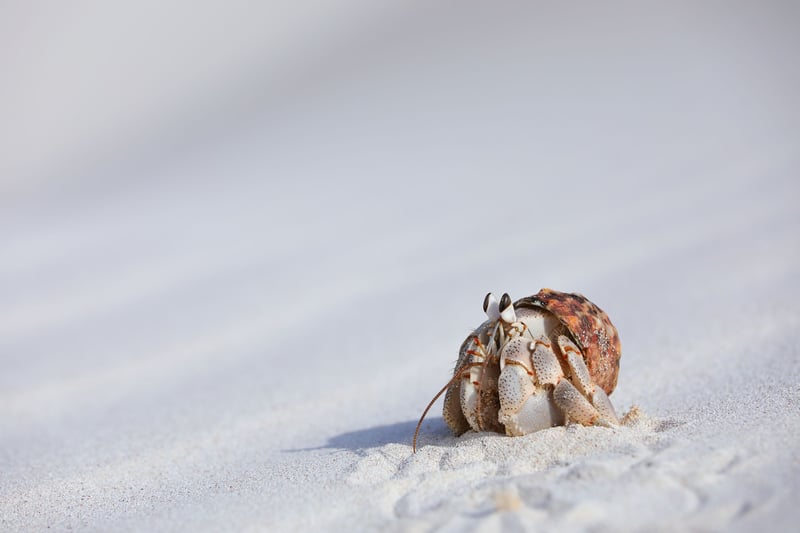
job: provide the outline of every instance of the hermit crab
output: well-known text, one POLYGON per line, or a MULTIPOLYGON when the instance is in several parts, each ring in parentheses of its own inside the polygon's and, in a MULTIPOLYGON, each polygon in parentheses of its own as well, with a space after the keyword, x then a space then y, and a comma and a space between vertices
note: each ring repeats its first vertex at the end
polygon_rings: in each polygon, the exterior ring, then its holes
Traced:
POLYGON ((421 423, 436 399, 446 392, 443 413, 445 422, 457 436, 469 430, 499 432, 515 437, 569 422, 591 425, 615 426, 620 422, 608 396, 616 387, 621 351, 619 336, 606 313, 580 294, 543 289, 534 295, 513 302, 507 293, 499 301, 490 292, 484 299, 483 307, 488 319, 469 335, 462 344, 452 378, 433 399, 424 411, 415 431, 413 442, 414 452, 421 423))

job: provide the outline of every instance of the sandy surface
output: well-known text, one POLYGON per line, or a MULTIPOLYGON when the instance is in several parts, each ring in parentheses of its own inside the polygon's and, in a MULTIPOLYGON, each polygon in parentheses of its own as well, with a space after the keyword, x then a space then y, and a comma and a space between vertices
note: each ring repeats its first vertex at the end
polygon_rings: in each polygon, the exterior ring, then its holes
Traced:
POLYGON ((568 13, 488 13, 477 9, 373 20, 363 39, 336 50, 336 71, 308 67, 300 92, 254 104, 246 120, 217 123, 165 151, 161 124, 153 116, 153 149, 124 151, 46 175, 34 187, 6 180, 0 216, 0 530, 376 530, 707 531, 794 530, 800 519, 800 181, 799 44, 787 10, 635 12, 632 8, 612 19, 568 13), (424 423, 416 456, 410 446, 416 420, 432 395, 447 381, 462 338, 483 319, 481 301, 487 291, 521 297, 545 287, 584 293, 608 312, 620 332, 624 350, 614 404, 624 413, 637 404, 640 414, 619 428, 561 426, 517 439, 488 433, 450 437, 437 407, 424 423))

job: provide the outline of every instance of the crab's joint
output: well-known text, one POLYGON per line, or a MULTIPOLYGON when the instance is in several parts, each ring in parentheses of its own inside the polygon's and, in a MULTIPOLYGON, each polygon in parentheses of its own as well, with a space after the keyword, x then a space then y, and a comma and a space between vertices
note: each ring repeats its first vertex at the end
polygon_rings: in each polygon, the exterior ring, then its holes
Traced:
MULTIPOLYGON (((470 363, 463 366, 459 377, 463 380, 466 379, 468 382, 471 378, 471 374, 470 369, 477 367, 483 367, 484 363, 482 362, 478 362, 474 363, 470 363)), ((479 388, 479 383, 474 381, 470 383, 479 388)))
POLYGON ((535 373, 529 369, 528 369, 526 365, 520 361, 513 359, 508 358, 504 361, 506 365, 516 365, 524 369, 526 373, 530 376, 535 376, 535 373))
POLYGON ((482 367, 484 363, 482 362, 476 362, 472 363, 469 363, 463 366, 461 372, 462 372, 462 376, 469 376, 469 369, 476 367, 482 367))
POLYGON ((528 329, 527 325, 523 322, 515 322, 511 325, 510 329, 517 331, 520 335, 527 331, 528 329))

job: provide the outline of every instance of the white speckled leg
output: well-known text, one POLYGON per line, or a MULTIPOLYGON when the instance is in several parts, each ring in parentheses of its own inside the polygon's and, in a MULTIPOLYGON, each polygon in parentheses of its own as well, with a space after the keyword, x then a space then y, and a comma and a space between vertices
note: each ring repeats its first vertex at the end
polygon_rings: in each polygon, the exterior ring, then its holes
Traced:
POLYGON ((596 387, 592 398, 592 402, 600 414, 600 422, 606 425, 619 425, 619 419, 611 402, 604 390, 600 387, 596 387))
POLYGON ((571 380, 584 396, 590 398, 594 390, 589 371, 583 359, 582 354, 577 346, 565 336, 561 335, 558 340, 559 347, 566 358, 570 370, 571 380))
POLYGON ((548 384, 555 385, 561 380, 564 375, 561 366, 556 355, 553 351, 549 342, 543 339, 538 339, 529 343, 529 348, 532 352, 530 357, 538 384, 548 384))
POLYGON ((559 383, 554 391, 554 398, 559 407, 564 411, 568 418, 585 425, 617 425, 619 421, 612 404, 604 391, 592 383, 589 371, 579 349, 570 339, 563 335, 558 338, 559 347, 566 357, 570 371, 570 381, 564 379, 559 383))
POLYGON ((534 384, 525 369, 519 366, 508 364, 501 372, 498 384, 498 389, 501 407, 498 419, 505 427, 507 434, 512 436, 525 434, 520 432, 517 419, 520 411, 528 400, 535 392, 534 384))
MULTIPOLYGON (((478 394, 476 383, 480 383, 481 371, 481 367, 476 365, 464 372, 465 376, 462 378, 462 384, 460 390, 460 403, 464 414, 471 428, 476 431, 480 431, 479 427, 477 410, 478 394)), ((469 363, 483 363, 484 357, 477 355, 472 355, 469 360, 469 363)), ((477 353, 482 352, 476 343, 471 342, 468 349, 477 353)))
POLYGON ((555 388, 553 393, 555 402, 562 411, 564 412, 568 419, 584 425, 593 425, 600 417, 599 413, 586 397, 567 379, 562 379, 555 388))

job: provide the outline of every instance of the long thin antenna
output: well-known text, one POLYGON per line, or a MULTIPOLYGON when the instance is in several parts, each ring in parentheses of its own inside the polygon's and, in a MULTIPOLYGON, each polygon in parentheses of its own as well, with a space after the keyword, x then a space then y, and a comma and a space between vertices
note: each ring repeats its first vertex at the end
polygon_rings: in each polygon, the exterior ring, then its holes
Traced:
POLYGON ((412 447, 413 453, 416 453, 416 445, 419 432, 422 423, 429 410, 437 400, 453 383, 457 379, 461 379, 463 371, 472 366, 476 366, 476 363, 466 363, 455 372, 453 376, 433 398, 425 409, 416 427, 412 443, 412 447))

